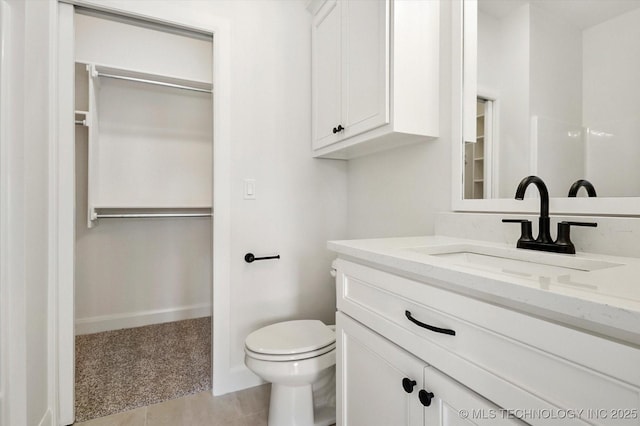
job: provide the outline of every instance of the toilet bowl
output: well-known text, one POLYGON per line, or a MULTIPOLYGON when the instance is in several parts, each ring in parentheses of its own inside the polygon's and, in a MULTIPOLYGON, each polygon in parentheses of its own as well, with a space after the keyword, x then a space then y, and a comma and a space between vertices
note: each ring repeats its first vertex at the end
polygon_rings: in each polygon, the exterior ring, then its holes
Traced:
POLYGON ((298 320, 278 323, 267 326, 255 331, 248 336, 245 342, 245 363, 249 369, 263 379, 272 383, 268 422, 269 426, 327 426, 335 423, 335 406, 314 406, 313 385, 322 379, 326 382, 327 376, 335 374, 335 329, 317 320, 298 320))

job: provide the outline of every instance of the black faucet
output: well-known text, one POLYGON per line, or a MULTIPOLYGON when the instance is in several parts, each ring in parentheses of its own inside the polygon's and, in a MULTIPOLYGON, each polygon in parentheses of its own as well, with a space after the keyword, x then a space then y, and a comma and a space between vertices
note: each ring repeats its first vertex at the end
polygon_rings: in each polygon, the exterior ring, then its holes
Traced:
POLYGON ((548 190, 543 180, 537 176, 526 176, 519 184, 514 198, 518 200, 523 200, 527 187, 532 183, 536 185, 540 195, 540 206, 539 229, 538 236, 535 241, 537 243, 547 244, 554 243, 550 235, 549 201, 549 195, 548 190))
POLYGON ((597 195, 594 186, 587 180, 583 179, 579 179, 572 184, 569 190, 568 197, 576 197, 577 193, 581 187, 585 188, 589 197, 597 197, 597 195))
MULTIPOLYGON (((537 176, 528 176, 521 180, 516 191, 515 199, 519 200, 523 200, 527 187, 532 183, 536 185, 540 194, 541 205, 540 210, 538 238, 533 239, 532 234, 531 222, 529 220, 513 219, 503 219, 503 222, 510 222, 521 223, 521 235, 517 243, 517 248, 536 250, 560 253, 575 254, 575 247, 570 238, 570 226, 585 226, 596 227, 597 223, 577 222, 567 222, 563 221, 558 224, 558 239, 554 242, 551 237, 550 232, 549 203, 549 195, 548 190, 543 180, 537 176)), ((589 191, 588 187, 584 183, 580 183, 576 190, 582 185, 589 191)), ((588 181, 583 181, 586 182, 593 187, 588 181)), ((579 180, 574 185, 578 184, 579 180)))

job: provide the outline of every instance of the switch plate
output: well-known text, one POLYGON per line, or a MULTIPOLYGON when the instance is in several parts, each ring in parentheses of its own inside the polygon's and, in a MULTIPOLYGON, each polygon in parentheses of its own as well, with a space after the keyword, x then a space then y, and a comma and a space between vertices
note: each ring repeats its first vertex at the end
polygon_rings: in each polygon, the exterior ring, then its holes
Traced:
POLYGON ((256 198, 256 183, 255 179, 245 179, 244 182, 244 199, 247 200, 255 200, 256 198))

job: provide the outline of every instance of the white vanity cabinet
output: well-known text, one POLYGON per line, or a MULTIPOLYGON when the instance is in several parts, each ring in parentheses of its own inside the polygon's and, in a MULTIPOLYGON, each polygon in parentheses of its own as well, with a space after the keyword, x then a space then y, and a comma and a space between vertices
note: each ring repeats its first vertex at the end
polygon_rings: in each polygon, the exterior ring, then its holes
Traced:
POLYGON ((351 0, 326 0, 314 16, 312 27, 312 154, 317 157, 346 159, 404 144, 435 138, 439 131, 439 1, 351 0))
POLYGON ((451 284, 438 279, 421 277, 413 273, 340 258, 336 262, 338 355, 337 359, 338 387, 338 425, 469 424, 496 424, 501 421, 515 423, 572 425, 599 424, 640 425, 640 351, 636 346, 588 333, 447 290, 451 284), (417 394, 423 389, 434 394, 432 404, 437 410, 422 406, 417 394), (412 395, 404 392, 401 381, 406 377, 417 382, 412 395), (398 421, 391 422, 384 416, 391 416, 398 421))
POLYGON ((500 411, 498 407, 449 377, 342 313, 337 313, 337 341, 340 358, 338 365, 338 425, 403 426, 442 425, 469 425, 520 424, 517 420, 497 416, 500 411))

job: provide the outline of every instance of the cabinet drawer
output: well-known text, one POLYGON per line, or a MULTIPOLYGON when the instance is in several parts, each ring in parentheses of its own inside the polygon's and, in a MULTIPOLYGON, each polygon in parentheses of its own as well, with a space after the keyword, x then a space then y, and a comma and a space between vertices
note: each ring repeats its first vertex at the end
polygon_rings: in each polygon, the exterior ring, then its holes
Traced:
MULTIPOLYGON (((506 409, 545 409, 584 410, 580 416, 588 424, 639 424, 637 411, 640 407, 640 393, 637 376, 640 363, 639 350, 480 301, 429 285, 340 259, 338 266, 338 308, 407 350, 506 409), (424 328, 407 318, 407 310, 415 320, 439 329, 452 330, 456 335, 442 333, 424 328), (612 418, 626 409, 633 410, 626 420, 612 418), (604 357, 616 360, 616 367, 604 363, 604 357), (597 353, 603 354, 603 360, 598 360, 597 353)), ((541 423, 541 419, 524 419, 531 424, 541 423)), ((559 423, 566 424, 568 419, 556 419, 559 423)))

